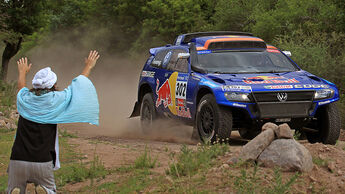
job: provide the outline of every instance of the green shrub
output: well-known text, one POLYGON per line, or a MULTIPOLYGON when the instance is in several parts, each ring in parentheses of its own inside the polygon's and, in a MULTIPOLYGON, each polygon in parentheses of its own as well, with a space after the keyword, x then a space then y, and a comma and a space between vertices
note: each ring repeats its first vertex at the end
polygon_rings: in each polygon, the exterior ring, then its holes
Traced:
POLYGON ((63 186, 68 183, 73 183, 85 181, 87 179, 91 179, 91 182, 93 182, 93 179, 101 177, 104 178, 109 172, 104 166, 100 159, 96 156, 95 156, 93 161, 91 161, 89 168, 86 163, 75 163, 69 164, 71 165, 65 164, 61 169, 56 172, 56 181, 58 186, 63 186))
POLYGON ((148 151, 146 146, 144 152, 144 153, 138 157, 135 161, 134 166, 134 168, 138 169, 142 169, 153 168, 155 167, 157 161, 157 157, 154 159, 152 158, 150 154, 148 154, 148 151))
POLYGON ((177 162, 174 161, 174 154, 172 154, 173 162, 169 167, 166 173, 175 177, 186 176, 192 176, 202 169, 206 169, 210 168, 212 161, 218 156, 223 155, 229 150, 229 146, 225 144, 217 144, 213 145, 204 145, 198 146, 196 152, 184 145, 181 147, 181 152, 177 158, 177 162))
POLYGON ((236 193, 246 194, 249 193, 266 193, 270 194, 281 193, 288 193, 290 189, 291 186, 295 183, 299 176, 299 173, 297 173, 292 176, 286 181, 284 182, 282 178, 282 174, 280 169, 275 169, 274 174, 273 180, 271 182, 268 186, 264 186, 262 178, 259 177, 257 172, 258 170, 258 165, 255 165, 252 173, 248 173, 246 169, 242 169, 241 171, 241 175, 235 177, 234 185, 235 187, 236 193))
POLYGON ((327 167, 328 165, 328 161, 324 159, 322 159, 319 157, 313 157, 312 159, 313 163, 319 166, 323 167, 327 167))

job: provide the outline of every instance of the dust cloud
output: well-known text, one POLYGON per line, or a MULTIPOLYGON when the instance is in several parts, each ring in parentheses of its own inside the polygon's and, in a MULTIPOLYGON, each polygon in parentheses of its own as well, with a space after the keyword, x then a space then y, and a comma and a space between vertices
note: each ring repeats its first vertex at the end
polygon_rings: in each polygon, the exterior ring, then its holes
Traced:
MULTIPOLYGON (((78 44, 73 41, 68 41, 64 38, 62 40, 55 39, 32 49, 27 54, 29 61, 33 64, 31 70, 27 76, 27 86, 31 88, 31 81, 35 73, 40 69, 49 66, 57 74, 58 78, 57 82, 59 90, 62 90, 69 85, 72 79, 80 74, 84 66, 84 60, 90 50, 95 49, 99 51, 101 56, 91 74, 90 78, 97 90, 100 106, 100 126, 92 126, 88 124, 66 124, 58 126, 75 132, 82 136, 88 137, 101 136, 107 136, 119 138, 141 139, 183 143, 191 143, 190 139, 192 131, 191 127, 180 125, 172 124, 171 121, 162 125, 159 129, 154 129, 152 133, 148 134, 143 134, 140 126, 140 122, 139 118, 128 118, 132 111, 137 98, 137 90, 140 73, 148 54, 142 54, 134 59, 128 56, 121 55, 107 52, 100 46, 87 48, 78 44)), ((15 80, 17 75, 17 71, 15 62, 19 57, 13 58, 9 67, 9 80, 15 80)))

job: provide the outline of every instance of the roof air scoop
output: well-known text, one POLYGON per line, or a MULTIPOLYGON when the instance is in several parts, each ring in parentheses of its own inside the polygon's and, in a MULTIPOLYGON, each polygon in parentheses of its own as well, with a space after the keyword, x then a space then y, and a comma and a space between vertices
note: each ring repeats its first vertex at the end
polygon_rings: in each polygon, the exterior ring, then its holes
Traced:
POLYGON ((251 33, 245 32, 227 31, 214 31, 210 32, 199 32, 191 33, 180 35, 175 39, 174 45, 178 45, 185 44, 189 43, 192 39, 199 37, 210 36, 218 36, 235 35, 249 36, 253 36, 253 34, 251 33))

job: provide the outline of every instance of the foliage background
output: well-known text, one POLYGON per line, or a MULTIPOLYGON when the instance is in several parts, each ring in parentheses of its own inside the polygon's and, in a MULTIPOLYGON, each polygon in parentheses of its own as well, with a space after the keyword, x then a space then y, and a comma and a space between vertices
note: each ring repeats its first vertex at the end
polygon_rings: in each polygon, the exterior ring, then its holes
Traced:
MULTIPOLYGON (((288 50, 292 51, 294 61, 307 71, 333 82, 339 87, 342 98, 340 105, 342 110, 345 110, 345 78, 344 74, 345 66, 345 4, 343 0, 219 0, 133 0, 44 0, 44 7, 36 19, 40 24, 31 35, 25 35, 20 55, 43 43, 59 38, 68 41, 85 48, 96 48, 102 52, 113 53, 135 56, 139 53, 147 52, 148 48, 172 43, 178 34, 197 31, 218 30, 248 31, 283 50, 288 50)), ((0 38, 7 36, 4 32, 0 31, 0 38)), ((3 4, 9 0, 3 0, 3 4)), ((4 45, 0 45, 2 51, 4 45)))

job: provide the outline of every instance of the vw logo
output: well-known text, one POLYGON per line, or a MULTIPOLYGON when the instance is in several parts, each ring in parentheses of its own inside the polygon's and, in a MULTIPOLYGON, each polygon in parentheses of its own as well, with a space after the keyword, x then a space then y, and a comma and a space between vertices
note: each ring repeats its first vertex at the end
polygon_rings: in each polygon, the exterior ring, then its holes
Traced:
POLYGON ((287 93, 277 93, 277 99, 281 102, 285 102, 286 101, 288 97, 287 93))

